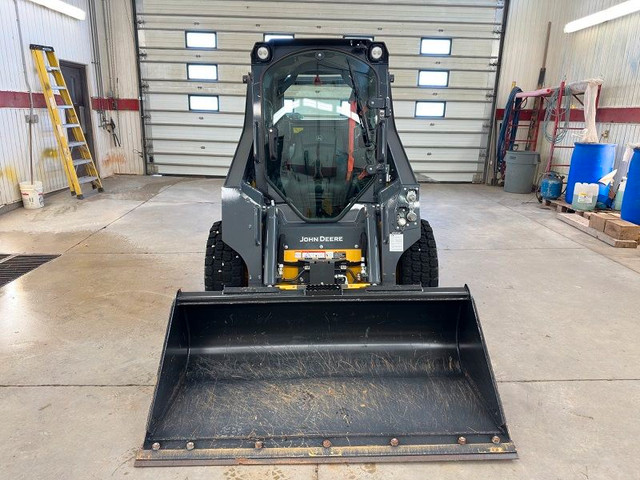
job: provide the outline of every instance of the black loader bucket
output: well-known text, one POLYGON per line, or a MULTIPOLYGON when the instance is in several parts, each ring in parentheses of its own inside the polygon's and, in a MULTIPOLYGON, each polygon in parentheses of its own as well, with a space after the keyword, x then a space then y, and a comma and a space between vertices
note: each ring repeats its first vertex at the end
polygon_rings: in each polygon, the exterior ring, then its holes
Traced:
POLYGON ((473 300, 466 288, 403 289, 372 289, 345 292, 337 296, 311 296, 298 292, 285 293, 235 292, 178 293, 171 316, 144 443, 136 458, 136 466, 238 464, 504 459, 516 459, 516 450, 509 436, 473 300))

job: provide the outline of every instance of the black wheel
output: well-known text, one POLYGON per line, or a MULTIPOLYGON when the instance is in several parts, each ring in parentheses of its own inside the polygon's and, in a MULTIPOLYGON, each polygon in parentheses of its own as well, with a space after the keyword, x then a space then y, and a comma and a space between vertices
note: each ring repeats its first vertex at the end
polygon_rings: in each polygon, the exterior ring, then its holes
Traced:
POLYGON ((219 221, 214 223, 210 230, 206 248, 205 263, 205 271, 204 278, 206 291, 221 291, 225 286, 230 287, 238 287, 247 286, 247 270, 244 262, 240 255, 222 241, 222 222, 219 221))
POLYGON ((421 238, 403 253, 398 264, 398 270, 397 274, 398 284, 405 285, 421 285, 424 287, 437 287, 439 274, 436 243, 431 226, 427 221, 421 220, 421 238))

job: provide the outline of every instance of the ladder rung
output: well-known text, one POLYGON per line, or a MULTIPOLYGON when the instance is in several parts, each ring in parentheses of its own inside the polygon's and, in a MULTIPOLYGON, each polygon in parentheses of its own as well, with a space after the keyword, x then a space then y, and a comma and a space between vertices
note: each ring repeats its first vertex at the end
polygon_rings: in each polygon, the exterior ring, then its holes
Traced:
POLYGON ((80 127, 80 124, 76 123, 68 123, 60 125, 64 128, 73 128, 80 127))
POLYGON ((78 182, 81 184, 90 183, 98 179, 98 177, 94 176, 85 176, 81 177, 78 177, 78 182))
POLYGON ((73 105, 57 105, 57 108, 60 109, 70 109, 74 108, 73 105))
POLYGON ((93 161, 90 159, 74 159, 73 161, 73 165, 76 166, 84 165, 85 164, 91 163, 93 161))
POLYGON ((60 71, 60 69, 59 67, 54 67, 50 66, 46 67, 46 69, 48 72, 60 71))
POLYGON ((64 90, 68 89, 65 86, 53 85, 52 84, 51 89, 57 91, 64 90))
POLYGON ((68 143, 69 148, 72 148, 85 145, 85 142, 83 141, 73 141, 68 143))

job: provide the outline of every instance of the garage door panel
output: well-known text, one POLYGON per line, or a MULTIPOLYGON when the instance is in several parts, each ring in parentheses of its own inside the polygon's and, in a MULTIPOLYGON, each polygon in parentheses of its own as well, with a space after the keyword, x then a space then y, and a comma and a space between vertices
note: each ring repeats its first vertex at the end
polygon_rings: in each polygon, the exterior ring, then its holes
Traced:
POLYGON ((431 171, 427 172, 416 172, 416 176, 419 182, 428 183, 434 182, 435 183, 439 182, 460 183, 469 183, 477 181, 477 174, 458 172, 434 172, 431 171))
MULTIPOLYGON (((374 24, 356 19, 350 19, 348 28, 345 28, 344 20, 324 20, 318 29, 318 20, 297 18, 287 20, 287 31, 296 34, 312 34, 316 33, 327 34, 341 37, 346 33, 353 35, 374 36, 377 41, 380 35, 393 36, 419 37, 424 36, 441 36, 457 38, 495 38, 495 25, 479 24, 442 24, 426 22, 380 21, 374 24)), ((143 20, 142 30, 174 30, 183 31, 186 24, 194 29, 213 30, 220 32, 256 33, 262 36, 267 26, 261 23, 248 22, 244 19, 226 18, 222 25, 219 18, 211 17, 176 15, 166 16, 164 15, 143 14, 138 16, 143 20)))
MULTIPOLYGON (((143 55, 141 64, 154 63, 178 63, 183 64, 188 62, 199 63, 215 63, 221 68, 225 65, 237 66, 242 67, 242 76, 249 71, 248 51, 241 52, 234 50, 227 51, 223 50, 196 50, 174 49, 142 48, 143 55)), ((396 54, 392 53, 390 60, 390 68, 393 74, 403 69, 414 73, 418 69, 445 69, 463 72, 495 72, 495 67, 490 65, 491 60, 482 58, 431 57, 414 54, 396 54)), ((241 76, 236 80, 241 81, 241 76)), ((221 75, 221 79, 226 78, 221 75)))
MULTIPOLYGON (((443 140, 442 134, 438 133, 410 132, 402 133, 403 144, 405 148, 422 147, 428 147, 442 142, 443 140)), ((447 147, 473 147, 480 148, 484 139, 484 134, 474 134, 466 133, 464 134, 453 134, 447 135, 446 140, 447 147)))
MULTIPOLYGON (((256 19, 257 23, 274 19, 278 21, 301 18, 315 18, 319 20, 326 18, 334 18, 350 19, 354 14, 353 4, 328 3, 325 11, 316 11, 306 2, 239 1, 229 2, 225 0, 183 0, 179 2, 172 0, 154 0, 150 2, 144 2, 146 13, 154 13, 180 15, 187 13, 200 14, 207 12, 219 18, 242 16, 247 19, 256 19)), ((358 11, 359 20, 374 21, 394 20, 401 21, 427 21, 437 23, 452 23, 452 13, 455 13, 456 23, 472 23, 495 24, 495 9, 473 7, 471 1, 464 6, 458 7, 442 4, 424 4, 418 9, 397 8, 393 3, 381 3, 372 8, 364 8, 358 11)))
POLYGON ((391 51, 390 64, 390 69, 393 73, 394 69, 403 70, 415 71, 419 69, 446 69, 454 71, 467 72, 495 72, 495 67, 490 65, 491 60, 480 58, 467 58, 445 57, 414 55, 412 54, 408 55, 400 54, 394 56, 391 51))
POLYGON ((446 135, 450 132, 458 133, 462 132, 467 133, 477 133, 482 132, 486 133, 486 127, 476 119, 453 119, 449 118, 443 119, 430 119, 400 118, 396 117, 396 127, 401 134, 408 132, 418 132, 431 133, 435 132, 446 135))
MULTIPOLYGON (((185 31, 145 30, 140 42, 141 48, 153 46, 153 48, 176 49, 185 48, 185 31)), ((255 43, 263 40, 263 33, 243 33, 217 32, 217 45, 219 50, 229 49, 250 51, 255 43)), ((452 56, 475 56, 490 57, 492 40, 480 39, 455 39, 451 44, 452 56)), ((386 37, 382 35, 377 35, 376 40, 385 42, 391 54, 398 52, 404 52, 416 55, 420 53, 420 37, 407 38, 395 37, 386 37)), ((297 38, 335 38, 336 34, 308 32, 310 33, 297 33, 297 38)))
POLYGON ((224 142, 231 141, 236 142, 239 140, 242 130, 241 128, 231 128, 221 127, 213 128, 205 126, 178 126, 154 125, 152 131, 154 139, 171 139, 187 141, 220 141, 224 142))
MULTIPOLYGON (((187 64, 212 64, 217 66, 218 82, 230 82, 241 83, 243 75, 249 73, 250 67, 248 63, 241 65, 232 65, 221 63, 219 58, 204 59, 202 58, 194 58, 186 60, 183 57, 182 62, 169 63, 171 62, 141 62, 141 74, 145 81, 150 80, 188 81, 187 70, 187 64)), ((192 83, 196 82, 188 80, 192 83)))
MULTIPOLYGON (((191 126, 159 125, 155 124, 152 129, 153 139, 170 139, 188 141, 219 141, 226 142, 230 141, 235 142, 239 140, 242 130, 241 128, 226 128, 222 127, 212 128, 204 126, 191 126)), ((406 148, 417 147, 426 147, 433 145, 442 140, 443 133, 439 132, 430 133, 417 131, 411 132, 402 132, 403 143, 406 148)), ((477 133, 465 132, 463 133, 451 133, 447 134, 447 144, 451 146, 472 146, 477 147, 481 146, 484 136, 481 132, 477 133)))
POLYGON ((202 167, 227 168, 232 159, 232 155, 219 156, 221 155, 190 155, 170 153, 154 152, 154 163, 157 165, 171 165, 175 166, 184 165, 192 165, 202 167))
POLYGON ((487 95, 490 92, 486 90, 460 89, 428 88, 422 87, 401 87, 392 89, 393 100, 403 100, 440 101, 481 102, 492 101, 487 95))
POLYGON ((165 93, 169 94, 180 93, 191 94, 214 95, 222 95, 246 97, 246 86, 241 83, 221 82, 201 82, 185 80, 181 81, 165 81, 145 80, 149 87, 149 91, 153 93, 165 93))
MULTIPOLYGON (((446 117, 463 118, 485 118, 485 107, 485 103, 459 102, 447 102, 446 107, 446 117)), ((395 115, 399 117, 405 117, 409 118, 414 117, 415 109, 415 101, 399 101, 394 101, 395 115)))
MULTIPOLYGON (((491 44, 492 40, 480 39, 454 39, 451 45, 451 54, 455 56, 475 56, 490 57, 490 48, 488 48, 491 44)), ((409 38, 391 37, 385 37, 383 34, 375 37, 376 40, 385 42, 391 54, 399 52, 404 52, 416 54, 420 54, 420 37, 409 38)), ((445 36, 441 34, 437 37, 445 36)))
POLYGON ((467 161, 439 161, 427 162, 429 161, 420 162, 419 169, 420 173, 437 172, 449 172, 453 171, 464 172, 471 174, 475 173, 482 168, 483 162, 474 159, 467 161))
POLYGON ((169 63, 148 63, 146 62, 141 64, 140 72, 141 76, 145 81, 151 79, 186 79, 186 63, 177 63, 173 64, 169 63))
POLYGON ((244 115, 240 113, 232 114, 226 113, 206 114, 199 112, 156 111, 150 112, 146 111, 148 115, 147 122, 152 125, 167 125, 190 126, 199 126, 216 127, 222 125, 229 127, 234 127, 241 128, 244 122, 244 115))
POLYGON ((422 165, 422 162, 456 162, 474 160, 479 160, 481 149, 469 147, 470 148, 456 147, 454 148, 430 146, 431 147, 406 147, 405 149, 412 164, 418 165, 422 165))
MULTIPOLYGON (((188 94, 175 94, 149 93, 144 96, 144 104, 145 110, 170 110, 182 112, 189 111, 188 98, 188 94)), ((233 113, 244 113, 246 100, 244 97, 219 96, 220 112, 233 113)), ((217 115, 217 113, 204 112, 203 114, 210 115, 217 115)))
POLYGON ((156 172, 167 174, 208 175, 224 175, 231 161, 242 129, 246 90, 241 78, 249 72, 249 53, 255 42, 262 40, 265 32, 295 33, 296 38, 340 38, 345 34, 375 36, 376 41, 385 41, 391 53, 390 70, 395 76, 393 90, 396 124, 411 163, 422 180, 459 181, 471 182, 483 168, 488 131, 487 124, 491 118, 497 45, 500 37, 494 32, 502 14, 501 2, 493 1, 404 2, 392 3, 387 0, 323 1, 190 0, 178 2, 171 0, 137 0, 137 12, 142 80, 146 85, 143 95, 146 133, 156 172), (443 37, 452 39, 451 56, 420 55, 419 48, 422 37, 443 37), (217 32, 217 49, 186 49, 185 32, 198 30, 217 32), (419 70, 445 70, 449 71, 448 84, 445 88, 422 87, 417 84, 419 70), (216 81, 196 81, 187 79, 187 63, 216 64, 218 77, 216 81), (189 95, 217 95, 220 112, 189 111, 189 95), (416 101, 446 102, 445 117, 415 118, 416 101), (358 18, 351 19, 355 10, 358 18))
POLYGON ((164 165, 160 164, 155 167, 156 172, 161 175, 199 176, 226 177, 228 170, 228 166, 222 167, 199 166, 195 166, 187 164, 183 165, 164 165))
MULTIPOLYGON (((188 110, 188 95, 184 94, 176 94, 150 93, 145 96, 145 108, 152 110, 168 110, 183 111, 188 110)), ((446 116, 457 118, 485 118, 487 109, 485 103, 479 102, 469 102, 449 101, 446 105, 446 116)), ((244 113, 245 101, 244 97, 219 96, 220 110, 226 112, 244 113)), ((410 101, 395 99, 394 103, 395 115, 399 117, 413 117, 415 112, 415 101, 410 101)), ((432 99, 437 102, 443 99, 432 99)), ((214 113, 208 113, 208 115, 217 115, 214 113)))
MULTIPOLYGON (((494 75, 490 72, 460 72, 454 71, 449 73, 449 88, 486 88, 493 87, 492 83, 494 75)), ((419 69, 411 70, 398 70, 394 72, 395 78, 393 85, 393 89, 404 87, 414 87, 418 85, 418 75, 419 69)), ((448 70, 445 68, 442 67, 438 68, 426 68, 422 70, 432 71, 448 70)))
POLYGON ((214 142, 208 141, 194 142, 190 142, 167 140, 158 139, 153 141, 153 152, 165 154, 180 154, 204 156, 206 155, 231 157, 235 151, 236 142, 214 142))

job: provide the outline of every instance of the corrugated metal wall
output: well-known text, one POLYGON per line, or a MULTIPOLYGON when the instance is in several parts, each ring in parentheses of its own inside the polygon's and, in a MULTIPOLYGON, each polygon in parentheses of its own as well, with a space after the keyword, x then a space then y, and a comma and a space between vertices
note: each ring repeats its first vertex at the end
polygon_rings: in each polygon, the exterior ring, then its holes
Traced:
MULTIPOLYGON (((27 92, 27 86, 23 75, 20 48, 25 50, 31 86, 34 92, 40 92, 41 88, 32 62, 29 44, 33 43, 54 46, 59 59, 85 65, 86 69, 89 93, 91 97, 97 96, 95 71, 92 65, 93 60, 89 20, 79 21, 25 0, 19 0, 18 4, 23 32, 24 45, 20 46, 13 0, 3 0, 0 5, 0 91, 27 92)), ((20 201, 18 182, 29 180, 29 161, 27 135, 27 125, 24 118, 29 109, 19 108, 0 108, 0 205, 20 201)), ((91 119, 94 133, 94 147, 99 168, 103 177, 115 173, 143 173, 144 164, 141 158, 140 121, 138 112, 112 112, 115 117, 122 143, 122 148, 115 148, 112 137, 100 125, 100 118, 96 112, 92 111, 91 119)), ((120 95, 137 98, 134 39, 132 32, 132 9, 128 0, 108 2, 117 13, 117 21, 113 22, 114 30, 111 38, 117 39, 117 75, 113 77, 120 90, 120 95)), ((45 193, 68 187, 58 155, 58 150, 47 110, 42 108, 36 110, 39 120, 34 126, 34 162, 36 179, 44 182, 45 193)), ((88 12, 88 0, 66 0, 88 12)))
POLYGON ((166 0, 138 0, 136 4, 141 58, 142 81, 147 87, 144 97, 148 154, 159 173, 176 174, 225 175, 241 131, 246 86, 240 80, 249 68, 249 53, 255 41, 262 41, 264 32, 293 33, 297 37, 341 37, 345 34, 375 36, 375 40, 386 42, 391 52, 391 72, 395 74, 394 97, 397 122, 406 150, 416 171, 423 180, 456 181, 470 182, 483 170, 489 122, 491 117, 497 50, 502 12, 502 2, 465 0, 423 2, 351 1, 218 1, 196 0, 177 2, 166 0), (193 50, 184 48, 186 30, 216 31, 218 36, 218 47, 214 50, 193 50), (452 38, 452 55, 444 57, 421 56, 419 50, 421 36, 452 38), (431 89, 416 86, 419 69, 445 69, 450 71, 450 87, 431 89), (417 119, 414 115, 416 100, 442 100, 447 102, 445 119, 417 119), (187 81, 186 66, 188 62, 218 64, 218 82, 187 81), (188 108, 189 93, 220 95, 220 113, 190 112, 188 108))
MULTIPOLYGON (((107 97, 129 99, 139 98, 139 91, 135 42, 135 29, 133 19, 133 5, 131 0, 91 0, 96 6, 98 34, 100 53, 99 61, 105 91, 98 94, 107 97)), ((110 173, 127 174, 145 174, 142 143, 142 126, 139 110, 112 110, 104 112, 106 121, 113 120, 116 125, 116 133, 121 143, 119 148, 111 137, 101 155, 101 162, 110 173)))
MULTIPOLYGON (((27 88, 24 77, 20 49, 24 49, 26 54, 29 78, 33 91, 41 92, 28 45, 34 43, 54 45, 60 58, 83 64, 91 64, 91 48, 88 22, 78 21, 32 3, 24 1, 18 3, 25 45, 20 46, 19 41, 15 10, 13 1, 6 0, 0 3, 1 43, 0 90, 25 92, 27 88)), ((0 157, 0 205, 20 201, 18 182, 29 180, 28 127, 25 121, 26 109, 0 108, 0 142, 2 146, 0 157)), ((46 109, 37 109, 39 120, 34 126, 34 170, 36 179, 43 181, 45 191, 57 190, 66 186, 66 181, 58 156, 58 150, 53 131, 46 109)), ((87 8, 82 0, 78 0, 71 3, 82 8, 87 8)))
MULTIPOLYGON (((640 36, 638 30, 640 23, 640 12, 571 34, 565 34, 563 30, 566 23, 620 3, 620 0, 565 1, 549 0, 512 0, 504 47, 500 85, 498 91, 498 107, 504 107, 513 81, 524 90, 535 90, 542 59, 547 23, 552 22, 549 53, 547 63, 546 85, 557 86, 564 79, 571 81, 600 77, 604 80, 600 101, 600 107, 640 107, 640 83, 637 78, 640 62, 640 36)), ((609 136, 602 142, 618 143, 617 156, 619 162, 627 142, 640 142, 640 124, 598 124, 599 135, 609 130, 609 136)), ((556 150, 557 163, 568 163, 572 150, 556 150)), ((541 136, 538 143, 544 162, 548 159, 549 143, 541 136)), ((569 145, 577 139, 570 133, 560 145, 569 145)), ((576 123, 571 126, 584 126, 576 123)), ((575 101, 576 108, 581 106, 575 101)))

